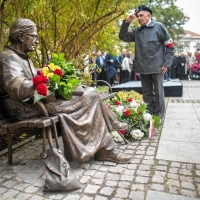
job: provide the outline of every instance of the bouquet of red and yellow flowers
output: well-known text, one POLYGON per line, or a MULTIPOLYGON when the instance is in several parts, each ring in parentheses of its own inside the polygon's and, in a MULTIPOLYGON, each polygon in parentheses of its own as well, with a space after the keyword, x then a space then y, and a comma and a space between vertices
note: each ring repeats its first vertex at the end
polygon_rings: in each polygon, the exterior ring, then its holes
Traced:
POLYGON ((81 80, 81 76, 79 72, 74 68, 74 64, 72 60, 68 62, 64 59, 64 54, 52 54, 52 57, 50 61, 47 66, 45 66, 42 70, 38 70, 37 73, 37 77, 36 75, 33 79, 33 83, 36 88, 34 95, 34 103, 35 103, 41 99, 45 98, 50 95, 54 92, 57 91, 59 95, 60 95, 65 99, 70 99, 75 88, 80 84, 81 80))

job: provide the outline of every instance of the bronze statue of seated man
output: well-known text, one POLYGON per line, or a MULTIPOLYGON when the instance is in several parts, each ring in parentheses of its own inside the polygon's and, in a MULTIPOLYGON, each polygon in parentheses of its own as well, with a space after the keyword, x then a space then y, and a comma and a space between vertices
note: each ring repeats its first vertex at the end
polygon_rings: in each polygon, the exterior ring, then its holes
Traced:
MULTIPOLYGON (((130 163, 130 157, 115 150, 115 143, 113 139, 110 135, 110 132, 114 130, 121 130, 127 128, 127 124, 121 123, 116 119, 116 115, 109 109, 108 109, 94 89, 86 88, 82 96, 75 96, 70 100, 65 100, 57 98, 51 102, 44 102, 45 107, 50 115, 59 115, 64 148, 64 154, 67 159, 79 162, 87 162, 92 156, 97 160, 105 160, 121 163, 130 163)), ((35 116, 39 116, 42 114, 38 106, 32 102, 35 89, 32 80, 37 73, 37 71, 32 62, 29 58, 27 53, 34 51, 38 42, 38 36, 36 24, 28 19, 22 18, 16 20, 11 27, 9 36, 10 46, 6 46, 0 53, 0 95, 8 95, 10 96, 3 101, 10 116, 18 120, 35 116)))

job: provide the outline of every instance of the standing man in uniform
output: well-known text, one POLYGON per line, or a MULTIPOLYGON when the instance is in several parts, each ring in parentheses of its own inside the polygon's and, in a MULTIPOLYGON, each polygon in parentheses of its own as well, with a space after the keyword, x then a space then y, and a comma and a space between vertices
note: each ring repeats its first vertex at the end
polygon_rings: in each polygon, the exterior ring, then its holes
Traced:
POLYGON ((127 19, 123 21, 120 31, 119 36, 120 39, 127 42, 135 42, 135 69, 137 74, 138 72, 141 76, 142 89, 143 97, 144 102, 148 104, 147 107, 150 113, 154 115, 160 116, 161 122, 162 124, 165 110, 164 90, 163 83, 163 75, 167 70, 168 66, 169 68, 174 54, 174 45, 172 40, 166 28, 162 24, 151 19, 152 14, 152 10, 148 7, 142 4, 133 14, 129 15, 127 19), (135 15, 138 19, 140 26, 135 28, 131 31, 128 31, 128 28, 131 22, 135 19, 135 15))

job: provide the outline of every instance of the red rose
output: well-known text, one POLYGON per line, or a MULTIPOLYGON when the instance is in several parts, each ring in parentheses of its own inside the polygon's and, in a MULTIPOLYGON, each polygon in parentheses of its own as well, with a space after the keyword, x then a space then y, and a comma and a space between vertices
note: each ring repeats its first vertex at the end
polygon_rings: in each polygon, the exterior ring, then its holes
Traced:
POLYGON ((44 83, 44 84, 48 83, 48 78, 42 74, 41 73, 42 83, 44 83))
POLYGON ((52 73, 59 75, 61 78, 63 75, 63 74, 62 70, 57 69, 52 73))
POLYGON ((119 102, 114 103, 118 106, 122 103, 119 102))
POLYGON ((132 102, 132 98, 128 98, 128 102, 132 102))
POLYGON ((37 86, 41 83, 42 83, 42 79, 41 76, 37 76, 32 79, 34 80, 32 80, 34 85, 37 86))
POLYGON ((47 86, 43 83, 39 84, 36 88, 37 93, 40 95, 47 96, 48 92, 48 90, 47 86))
POLYGON ((34 80, 32 80, 34 85, 37 86, 42 83, 46 84, 48 81, 47 77, 42 74, 38 76, 36 76, 32 79, 34 80))
POLYGON ((127 109, 124 113, 125 113, 125 116, 129 116, 131 113, 129 112, 131 111, 127 109))
POLYGON ((125 135, 126 131, 124 130, 120 130, 120 133, 123 135, 125 135))
POLYGON ((41 75, 42 73, 41 69, 40 71, 39 69, 37 72, 37 75, 41 75))

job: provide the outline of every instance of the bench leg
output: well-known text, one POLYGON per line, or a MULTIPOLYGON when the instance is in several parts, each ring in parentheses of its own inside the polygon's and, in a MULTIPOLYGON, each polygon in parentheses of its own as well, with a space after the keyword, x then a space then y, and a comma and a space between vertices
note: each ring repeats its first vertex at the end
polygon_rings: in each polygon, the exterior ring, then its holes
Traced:
POLYGON ((10 164, 11 166, 12 162, 12 140, 11 136, 10 131, 6 131, 7 135, 7 139, 8 149, 8 164, 10 164))

